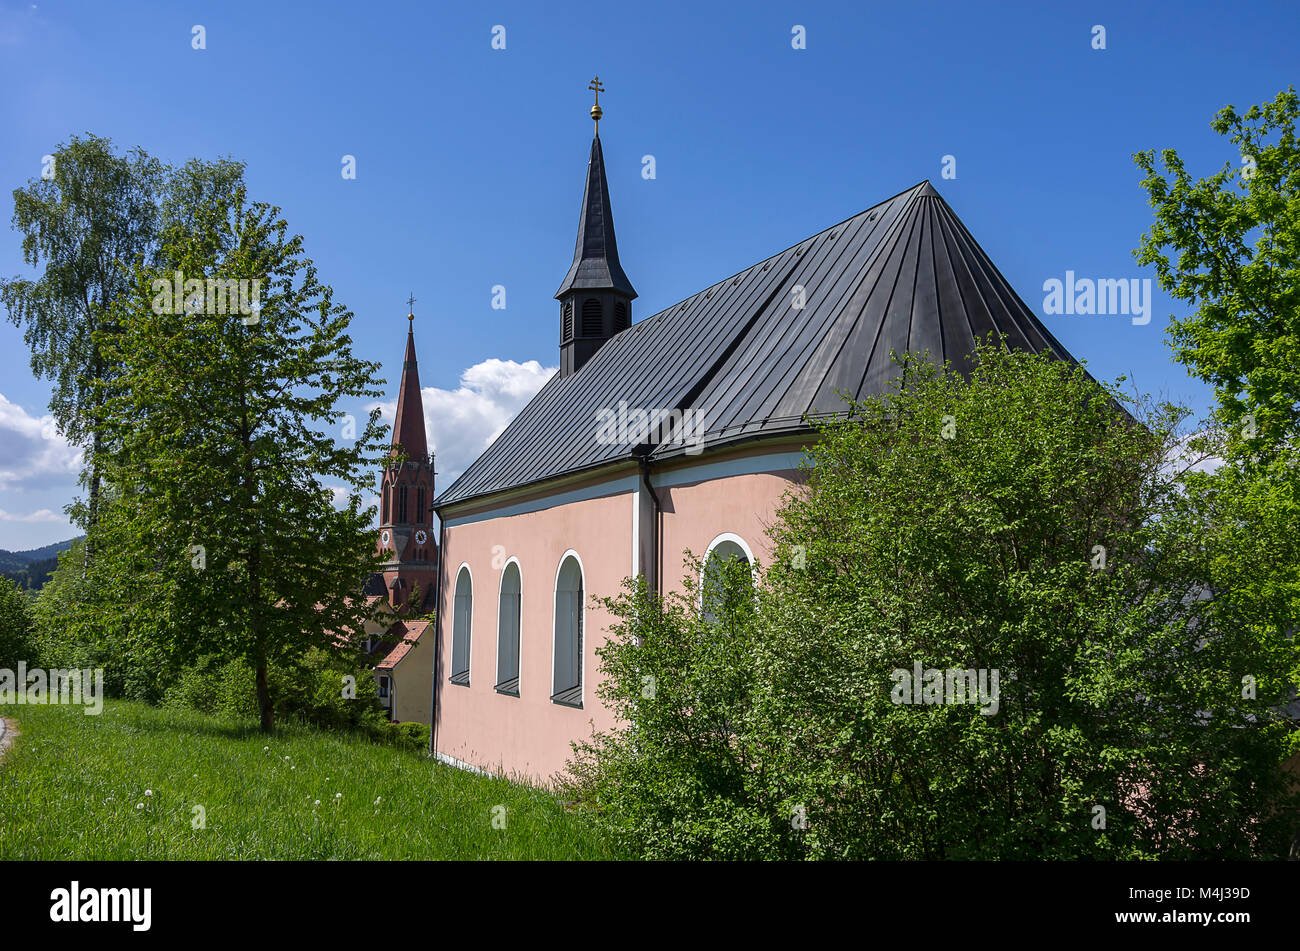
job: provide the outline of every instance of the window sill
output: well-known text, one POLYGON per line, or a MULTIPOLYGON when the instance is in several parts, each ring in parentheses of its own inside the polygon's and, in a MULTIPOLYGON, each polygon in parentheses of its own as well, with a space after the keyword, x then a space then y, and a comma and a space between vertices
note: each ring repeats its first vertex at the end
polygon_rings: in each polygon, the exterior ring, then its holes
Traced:
POLYGON ((500 694, 513 697, 518 698, 520 694, 519 689, 519 678, 516 677, 508 681, 496 684, 494 690, 500 694))
POLYGON ((576 709, 583 709, 582 696, 582 689, 580 685, 558 692, 550 697, 551 703, 576 709))

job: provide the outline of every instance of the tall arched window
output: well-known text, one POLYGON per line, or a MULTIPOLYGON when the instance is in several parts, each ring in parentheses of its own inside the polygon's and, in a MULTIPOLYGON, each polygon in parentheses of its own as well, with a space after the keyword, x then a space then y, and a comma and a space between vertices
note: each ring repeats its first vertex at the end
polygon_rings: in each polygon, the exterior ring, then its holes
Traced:
POLYGON ((570 552, 563 558, 556 578, 553 651, 553 692, 551 698, 553 702, 578 707, 582 706, 584 608, 583 571, 577 556, 570 552))
POLYGON ((716 619, 716 611, 720 608, 722 594, 721 587, 722 565, 739 560, 752 567, 754 557, 741 537, 729 533, 725 533, 712 540, 704 561, 700 589, 702 615, 705 620, 712 621, 716 619))
POLYGON ((450 681, 455 684, 469 686, 470 682, 470 660, 472 609, 472 578, 468 566, 463 565, 459 571, 453 596, 451 671, 450 681))
POLYGON ((499 593, 496 691, 518 697, 520 692, 520 629, 521 579, 518 563, 512 559, 506 566, 502 574, 499 593))
POLYGON ((398 512, 397 523, 406 523, 408 520, 408 486, 404 484, 398 488, 398 512))

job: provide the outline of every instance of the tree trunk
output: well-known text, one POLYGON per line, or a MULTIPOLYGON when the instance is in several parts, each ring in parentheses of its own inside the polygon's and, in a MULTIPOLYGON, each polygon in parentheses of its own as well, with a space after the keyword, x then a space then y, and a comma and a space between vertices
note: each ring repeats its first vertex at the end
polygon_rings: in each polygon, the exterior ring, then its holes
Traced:
POLYGON ((258 666, 256 673, 256 680, 257 700, 261 731, 265 733, 272 733, 274 729, 274 718, 273 703, 269 688, 268 677, 268 667, 264 654, 259 654, 258 666))

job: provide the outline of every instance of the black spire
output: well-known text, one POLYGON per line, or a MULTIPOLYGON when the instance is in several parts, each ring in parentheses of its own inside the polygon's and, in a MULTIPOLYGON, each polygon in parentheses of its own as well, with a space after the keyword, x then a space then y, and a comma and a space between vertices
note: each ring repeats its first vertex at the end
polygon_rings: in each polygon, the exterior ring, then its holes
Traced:
POLYGON ((600 140, 597 135, 593 140, 573 262, 555 296, 557 300, 574 288, 585 289, 617 290, 633 300, 637 295, 619 262, 609 193, 600 140))
POLYGON ((561 302, 561 374, 575 373, 605 341, 631 323, 631 302, 637 295, 619 261, 601 144, 598 134, 593 140, 573 262, 554 298, 561 302))

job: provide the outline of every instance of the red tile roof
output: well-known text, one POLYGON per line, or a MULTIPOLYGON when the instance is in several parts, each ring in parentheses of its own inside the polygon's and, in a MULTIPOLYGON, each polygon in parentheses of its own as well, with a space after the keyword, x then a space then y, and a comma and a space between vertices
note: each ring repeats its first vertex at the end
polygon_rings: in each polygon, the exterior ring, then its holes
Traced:
POLYGON ((415 647, 431 623, 429 620, 399 620, 390 627, 384 636, 385 645, 392 642, 392 646, 376 666, 376 670, 392 670, 415 647))

